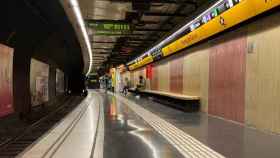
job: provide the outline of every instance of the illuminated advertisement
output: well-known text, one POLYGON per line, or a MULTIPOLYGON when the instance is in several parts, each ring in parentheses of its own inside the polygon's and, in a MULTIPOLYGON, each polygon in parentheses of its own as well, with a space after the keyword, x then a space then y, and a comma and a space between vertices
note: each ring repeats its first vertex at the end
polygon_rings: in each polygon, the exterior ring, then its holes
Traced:
POLYGON ((13 77, 13 49, 10 48, 4 45, 0 44, 0 117, 6 116, 14 111, 13 106, 13 98, 12 94, 13 84, 12 85, 13 77))
POLYGON ((61 70, 57 69, 56 70, 56 93, 60 94, 58 93, 64 93, 64 74, 61 70))
POLYGON ((32 106, 36 106, 48 101, 49 99, 48 91, 49 73, 49 65, 34 59, 31 59, 30 78, 30 84, 31 96, 31 100, 32 106))

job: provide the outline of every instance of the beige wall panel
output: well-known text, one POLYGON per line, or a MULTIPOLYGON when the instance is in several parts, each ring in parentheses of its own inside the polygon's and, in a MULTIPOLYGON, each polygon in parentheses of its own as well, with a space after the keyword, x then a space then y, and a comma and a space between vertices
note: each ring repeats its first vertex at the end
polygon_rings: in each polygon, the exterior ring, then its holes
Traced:
POLYGON ((134 80, 136 79, 134 79, 136 74, 135 75, 135 71, 131 71, 130 74, 130 79, 132 88, 133 87, 135 87, 135 83, 136 84, 134 80))
POLYGON ((208 91, 209 71, 209 47, 207 46, 201 46, 188 51, 190 51, 190 54, 189 54, 184 57, 183 82, 183 94, 190 95, 196 95, 201 97, 201 111, 206 112, 208 111, 208 91))
POLYGON ((139 77, 139 70, 135 70, 134 72, 133 70, 134 75, 133 84, 134 82, 134 87, 136 87, 139 81, 138 79, 139 77))
POLYGON ((125 73, 125 77, 129 78, 127 79, 130 80, 131 80, 131 73, 132 72, 128 71, 126 72, 125 73))
POLYGON ((247 61, 246 72, 247 70, 246 79, 246 108, 245 112, 246 116, 246 123, 255 127, 259 129, 280 133, 280 41, 280 22, 279 18, 280 16, 280 12, 272 16, 268 17, 248 26, 248 46, 247 61))
POLYGON ((169 70, 169 62, 166 60, 164 60, 160 62, 157 65, 157 72, 159 85, 158 83, 158 89, 161 91, 169 92, 170 79, 169 70))
POLYGON ((142 73, 140 73, 146 80, 146 67, 142 67, 141 69, 140 67, 140 72, 142 73))
POLYGON ((130 73, 130 71, 127 71, 121 74, 121 76, 122 80, 125 81, 125 78, 128 78, 129 81, 131 76, 130 73))

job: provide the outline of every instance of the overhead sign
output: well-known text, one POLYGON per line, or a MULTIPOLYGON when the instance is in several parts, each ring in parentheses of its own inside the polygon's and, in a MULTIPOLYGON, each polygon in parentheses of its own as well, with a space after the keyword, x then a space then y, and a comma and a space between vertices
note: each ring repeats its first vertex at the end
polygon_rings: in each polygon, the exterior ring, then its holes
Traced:
POLYGON ((131 31, 131 25, 129 23, 120 21, 108 20, 87 20, 87 23, 88 27, 92 28, 96 35, 120 35, 128 33, 131 31))
POLYGON ((129 66, 129 70, 133 70, 139 68, 152 62, 153 62, 153 56, 149 55, 148 56, 137 62, 129 66))

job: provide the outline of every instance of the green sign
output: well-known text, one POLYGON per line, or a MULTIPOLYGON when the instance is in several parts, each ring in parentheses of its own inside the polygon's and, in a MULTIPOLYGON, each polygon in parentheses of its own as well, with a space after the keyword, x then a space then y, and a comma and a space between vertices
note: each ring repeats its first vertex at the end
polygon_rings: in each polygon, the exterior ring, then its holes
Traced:
POLYGON ((115 36, 119 36, 123 35, 128 34, 130 33, 132 29, 130 24, 124 21, 112 20, 87 20, 87 23, 88 27, 92 28, 95 35, 115 36))
POLYGON ((122 22, 118 21, 115 21, 111 20, 113 21, 106 20, 108 21, 100 20, 89 20, 87 21, 88 27, 92 28, 97 31, 112 31, 110 32, 117 31, 125 31, 123 32, 130 31, 131 29, 131 27, 129 23, 122 22))

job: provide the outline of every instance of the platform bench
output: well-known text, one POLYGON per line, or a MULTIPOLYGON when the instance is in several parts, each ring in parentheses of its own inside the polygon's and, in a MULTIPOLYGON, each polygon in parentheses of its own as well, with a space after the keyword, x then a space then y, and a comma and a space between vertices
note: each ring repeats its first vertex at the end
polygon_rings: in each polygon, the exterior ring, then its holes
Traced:
POLYGON ((195 112, 199 111, 200 107, 200 97, 198 96, 192 96, 180 94, 177 94, 168 92, 149 90, 142 90, 141 89, 140 94, 144 96, 152 97, 153 100, 162 104, 173 106, 173 107, 181 109, 185 111, 191 112, 195 112))
POLYGON ((136 94, 137 94, 136 88, 129 88, 128 91, 129 92, 136 94))

